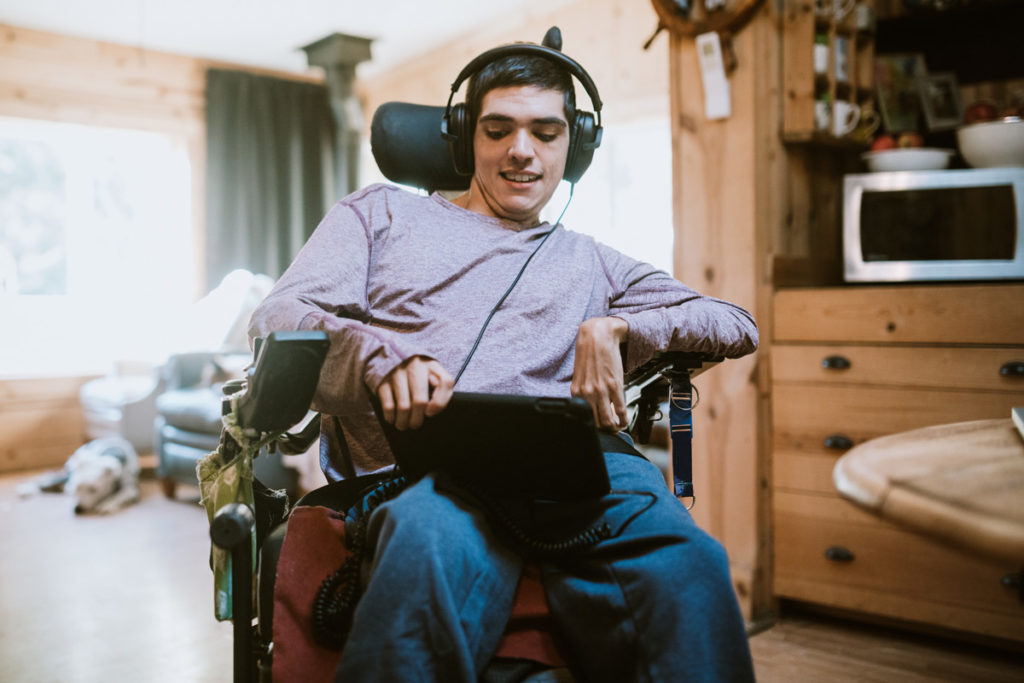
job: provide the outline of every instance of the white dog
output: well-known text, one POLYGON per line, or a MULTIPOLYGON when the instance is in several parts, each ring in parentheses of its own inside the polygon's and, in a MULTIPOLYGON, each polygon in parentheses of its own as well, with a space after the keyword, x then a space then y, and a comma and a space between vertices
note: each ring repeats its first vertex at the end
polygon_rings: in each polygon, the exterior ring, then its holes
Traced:
POLYGON ((92 512, 106 514, 116 511, 140 499, 138 482, 140 468, 136 451, 128 441, 119 437, 109 437, 93 440, 77 449, 65 466, 68 478, 63 491, 75 499, 75 514, 92 512))

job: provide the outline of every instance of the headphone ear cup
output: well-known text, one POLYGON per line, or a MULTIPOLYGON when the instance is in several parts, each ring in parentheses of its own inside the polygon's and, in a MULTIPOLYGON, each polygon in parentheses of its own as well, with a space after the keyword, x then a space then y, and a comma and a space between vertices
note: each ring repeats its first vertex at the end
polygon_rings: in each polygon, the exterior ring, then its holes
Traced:
POLYGON ((578 182, 591 163, 594 151, 600 144, 600 129, 596 124, 593 113, 577 110, 574 118, 563 178, 572 183, 578 182))
POLYGON ((469 124, 465 105, 461 103, 453 106, 448 116, 447 137, 449 150, 456 172, 463 176, 471 175, 474 170, 474 163, 472 145, 472 130, 469 124))

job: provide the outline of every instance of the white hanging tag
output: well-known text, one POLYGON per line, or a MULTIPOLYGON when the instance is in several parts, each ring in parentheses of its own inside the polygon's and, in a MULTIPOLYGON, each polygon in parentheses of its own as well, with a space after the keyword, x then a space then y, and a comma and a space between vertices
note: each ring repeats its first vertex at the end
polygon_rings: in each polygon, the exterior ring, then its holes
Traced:
POLYGON ((730 90, 725 71, 720 38, 716 31, 706 33, 696 36, 696 44, 700 65, 705 101, 705 114, 708 119, 719 119, 726 118, 731 115, 731 109, 730 90))

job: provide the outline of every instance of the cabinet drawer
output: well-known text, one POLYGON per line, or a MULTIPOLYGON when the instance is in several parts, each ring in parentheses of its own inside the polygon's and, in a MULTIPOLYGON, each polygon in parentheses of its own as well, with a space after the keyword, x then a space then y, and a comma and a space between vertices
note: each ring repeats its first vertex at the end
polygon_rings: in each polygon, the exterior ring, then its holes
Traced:
POLYGON ((1024 339, 1024 285, 966 285, 962 286, 820 288, 804 290, 781 290, 774 295, 774 342, 789 341, 882 342, 910 343, 1020 345, 1024 339))
POLYGON ((775 591, 776 595, 912 621, 932 623, 992 636, 1024 641, 1024 632, 1020 628, 1024 613, 1017 591, 1002 584, 1003 577, 1020 569, 944 547, 930 540, 881 521, 855 508, 852 504, 839 498, 778 492, 774 500, 775 542, 775 591), (843 562, 825 555, 831 548, 834 557, 838 547, 850 553, 843 562))
POLYGON ((927 426, 980 419, 1009 417, 1011 406, 1024 404, 1024 392, 982 392, 902 389, 882 387, 838 386, 777 382, 773 388, 773 483, 779 487, 832 493, 831 470, 837 458, 852 446, 877 437, 927 426))
POLYGON ((1018 374, 1018 369, 1024 366, 1024 347, 1008 348, 970 348, 919 346, 879 346, 776 344, 770 350, 773 381, 818 382, 833 384, 850 384, 1024 392, 1024 373, 1018 374))

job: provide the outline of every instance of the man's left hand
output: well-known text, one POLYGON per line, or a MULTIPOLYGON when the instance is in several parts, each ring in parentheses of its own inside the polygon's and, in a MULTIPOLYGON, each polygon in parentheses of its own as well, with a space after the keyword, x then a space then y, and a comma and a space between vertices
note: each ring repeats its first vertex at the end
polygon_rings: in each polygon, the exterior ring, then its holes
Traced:
POLYGON ((615 317, 600 317, 586 320, 580 325, 576 343, 574 369, 571 390, 573 396, 584 398, 592 406, 597 428, 615 433, 627 425, 622 362, 619 345, 625 341, 629 327, 625 320, 615 317))

